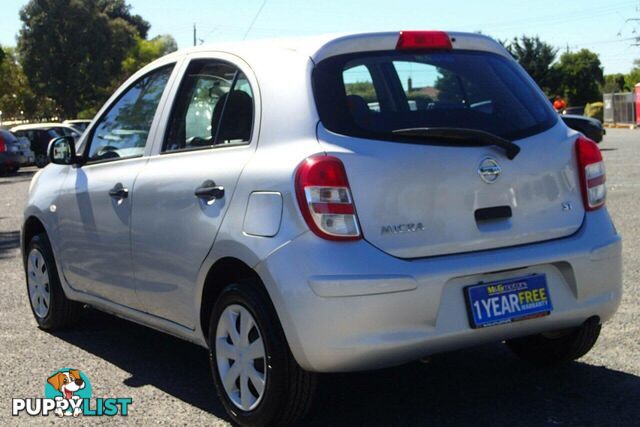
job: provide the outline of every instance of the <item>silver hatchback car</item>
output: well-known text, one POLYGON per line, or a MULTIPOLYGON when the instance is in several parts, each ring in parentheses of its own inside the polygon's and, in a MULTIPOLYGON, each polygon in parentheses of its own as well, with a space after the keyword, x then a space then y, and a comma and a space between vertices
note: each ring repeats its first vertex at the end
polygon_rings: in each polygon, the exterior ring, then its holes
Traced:
POLYGON ((439 352, 503 340, 519 356, 541 366, 580 358, 596 343, 601 325, 615 313, 621 298, 621 240, 605 207, 605 168, 596 144, 566 127, 533 81, 498 43, 480 34, 411 31, 345 35, 200 47, 171 54, 140 70, 111 97, 76 146, 68 136, 54 140, 48 149, 52 164, 33 177, 21 238, 29 299, 38 325, 47 331, 71 325, 83 303, 208 347, 217 393, 234 421, 243 425, 289 424, 303 416, 312 399, 316 373, 363 370, 399 364, 439 352))

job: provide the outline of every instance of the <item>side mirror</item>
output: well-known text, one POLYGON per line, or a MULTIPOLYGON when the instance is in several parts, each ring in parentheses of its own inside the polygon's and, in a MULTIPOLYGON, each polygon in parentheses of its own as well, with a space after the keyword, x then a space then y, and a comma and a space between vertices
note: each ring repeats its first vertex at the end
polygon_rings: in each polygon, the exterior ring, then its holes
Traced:
POLYGON ((70 136, 64 136, 62 137, 56 138, 51 141, 48 148, 48 156, 51 163, 55 164, 68 165, 77 164, 78 162, 75 145, 74 138, 70 136))

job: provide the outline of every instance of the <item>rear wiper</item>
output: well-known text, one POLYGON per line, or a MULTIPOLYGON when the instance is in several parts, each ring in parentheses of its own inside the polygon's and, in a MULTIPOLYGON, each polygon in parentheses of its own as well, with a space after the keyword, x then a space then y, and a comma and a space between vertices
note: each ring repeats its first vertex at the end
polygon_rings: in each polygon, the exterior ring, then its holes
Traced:
POLYGON ((520 147, 516 144, 506 139, 491 133, 479 130, 462 128, 442 127, 423 127, 419 128, 414 128, 398 129, 391 132, 394 134, 403 136, 432 138, 439 139, 445 139, 480 145, 493 145, 502 148, 506 153, 507 158, 511 160, 515 158, 520 151, 520 147))

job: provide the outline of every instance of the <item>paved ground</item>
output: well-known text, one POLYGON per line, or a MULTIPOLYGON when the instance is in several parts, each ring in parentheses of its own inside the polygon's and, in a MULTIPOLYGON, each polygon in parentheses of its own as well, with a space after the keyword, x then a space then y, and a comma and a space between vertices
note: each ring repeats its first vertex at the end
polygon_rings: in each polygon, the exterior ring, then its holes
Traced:
MULTIPOLYGON (((560 369, 538 370, 521 363, 500 344, 436 356, 429 364, 416 364, 375 372, 321 377, 317 400, 306 425, 469 425, 639 425, 640 414, 640 131, 610 129, 602 146, 607 163, 609 190, 608 206, 625 241, 625 296, 619 312, 606 326, 596 348, 582 360, 560 369)), ((134 398, 131 414, 127 419, 104 418, 65 420, 74 424, 118 422, 132 424, 226 425, 224 411, 215 397, 208 369, 207 355, 203 349, 151 330, 93 311, 85 313, 81 325, 73 331, 49 334, 37 329, 28 306, 18 247, 21 212, 32 172, 24 171, 19 176, 0 179, 0 424, 14 423, 27 424, 53 422, 55 419, 10 418, 11 397, 41 397, 46 376, 60 367, 77 367, 91 378, 95 396, 134 398)))

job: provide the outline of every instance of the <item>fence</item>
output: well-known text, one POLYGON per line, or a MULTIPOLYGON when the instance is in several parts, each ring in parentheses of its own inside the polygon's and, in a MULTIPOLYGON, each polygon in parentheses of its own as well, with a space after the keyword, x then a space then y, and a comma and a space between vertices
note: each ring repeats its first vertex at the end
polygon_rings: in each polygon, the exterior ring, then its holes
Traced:
POLYGON ((615 123, 635 125, 636 123, 636 117, 634 97, 634 93, 631 92, 627 93, 611 93, 603 95, 604 107, 604 123, 615 123))

